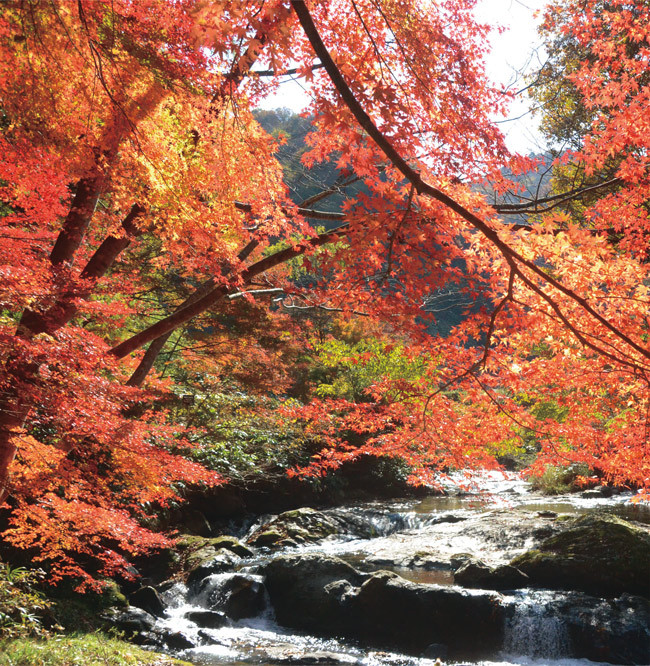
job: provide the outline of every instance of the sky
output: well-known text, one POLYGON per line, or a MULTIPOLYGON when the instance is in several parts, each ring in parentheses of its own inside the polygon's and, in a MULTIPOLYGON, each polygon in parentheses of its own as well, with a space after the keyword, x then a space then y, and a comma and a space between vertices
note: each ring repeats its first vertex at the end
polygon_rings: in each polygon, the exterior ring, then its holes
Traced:
MULTIPOLYGON (((507 30, 502 34, 493 34, 491 41, 492 50, 487 60, 487 73, 496 82, 511 86, 514 91, 520 90, 526 85, 520 72, 531 72, 539 68, 543 63, 545 56, 537 30, 542 15, 536 17, 535 12, 543 9, 548 0, 478 0, 476 16, 484 22, 504 26, 507 30)), ((537 132, 537 122, 530 112, 531 103, 524 92, 512 105, 508 118, 500 123, 509 148, 514 151, 526 153, 536 151, 539 147, 539 136, 537 132)))
MULTIPOLYGON (((533 14, 544 7, 546 0, 478 0, 476 12, 477 18, 486 23, 503 26, 507 32, 492 35, 492 51, 486 63, 488 75, 497 83, 510 86, 516 91, 526 86, 520 72, 533 71, 543 62, 544 54, 540 46, 541 42, 536 30, 540 19, 533 14)), ((530 112, 530 102, 524 93, 512 106, 508 118, 499 120, 507 145, 511 150, 524 153, 535 152, 539 147, 539 137, 536 131, 536 123, 530 112)), ((286 107, 298 113, 309 103, 309 97, 300 81, 287 80, 281 85, 278 93, 267 98, 261 106, 266 109, 286 107)))

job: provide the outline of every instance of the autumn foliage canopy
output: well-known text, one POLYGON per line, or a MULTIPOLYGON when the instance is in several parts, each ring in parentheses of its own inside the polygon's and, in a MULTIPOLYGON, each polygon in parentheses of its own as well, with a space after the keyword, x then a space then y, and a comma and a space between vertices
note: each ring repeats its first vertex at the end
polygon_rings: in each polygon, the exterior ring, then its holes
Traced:
MULTIPOLYGON (((189 486, 222 482, 187 453, 198 445, 191 428, 172 419, 161 397, 174 392, 174 376, 164 372, 159 353, 177 335, 213 331, 210 315, 260 301, 276 334, 311 345, 290 307, 334 312, 341 322, 362 319, 381 341, 339 359, 344 365, 377 368, 359 396, 321 389, 301 404, 291 401, 284 414, 322 444, 318 453, 291 474, 318 475, 365 454, 397 457, 408 463, 413 482, 435 483, 441 470, 495 467, 502 452, 535 443, 533 470, 579 462, 605 482, 650 490, 650 357, 648 307, 650 300, 650 23, 645 0, 553 0, 543 23, 550 55, 532 91, 545 110, 542 128, 556 150, 546 160, 509 154, 494 118, 509 104, 510 94, 491 84, 482 66, 489 29, 473 17, 474 0, 260 0, 232 2, 140 0, 9 0, 0 9, 0 483, 4 498, 5 540, 51 565, 54 579, 68 574, 86 581, 125 570, 125 555, 167 545, 167 537, 145 528, 146 519, 189 486), (253 110, 285 80, 288 71, 306 80, 312 99, 304 169, 329 160, 338 170, 337 186, 303 202, 291 198, 277 154, 285 138, 264 132, 253 110), (453 292, 466 304, 461 322, 443 335, 435 332, 436 296, 453 292), (543 161, 551 176, 536 197, 528 196, 521 177, 538 171, 543 161), (334 190, 345 199, 337 211, 318 207, 334 190), (377 365, 377 355, 400 363, 377 365), (283 295, 270 304, 267 293, 283 295)), ((223 372, 224 358, 236 358, 239 369, 253 358, 281 377, 283 359, 260 348, 261 329, 252 327, 199 355, 189 349, 176 357, 207 374, 223 372)))

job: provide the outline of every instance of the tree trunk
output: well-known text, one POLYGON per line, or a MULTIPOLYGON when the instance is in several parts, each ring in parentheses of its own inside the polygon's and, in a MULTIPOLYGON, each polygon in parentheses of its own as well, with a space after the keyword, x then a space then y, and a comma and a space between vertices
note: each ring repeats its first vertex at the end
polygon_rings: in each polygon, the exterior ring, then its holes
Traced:
POLYGON ((44 312, 38 312, 28 309, 24 311, 16 334, 25 337, 29 337, 34 334, 43 333, 51 334, 66 324, 74 317, 78 310, 76 299, 88 297, 92 292, 95 281, 104 276, 120 254, 129 246, 132 240, 142 234, 143 230, 137 227, 134 222, 145 210, 138 204, 134 204, 129 213, 122 222, 122 226, 126 233, 121 236, 110 235, 105 239, 89 261, 79 276, 79 282, 92 281, 80 287, 71 286, 68 290, 61 293, 54 304, 44 312))
POLYGON ((23 362, 12 349, 5 367, 5 375, 7 379, 0 395, 0 503, 6 498, 8 491, 9 468, 15 457, 19 438, 26 418, 31 408, 31 401, 25 398, 36 379, 38 370, 38 364, 23 362))
MULTIPOLYGON (((157 357, 171 336, 173 331, 169 332, 153 340, 147 350, 140 363, 126 384, 132 386, 141 386, 149 372, 153 366, 157 357)), ((214 288, 215 280, 210 278, 199 286, 174 312, 178 312, 185 307, 194 303, 207 294, 214 288)), ((251 240, 238 254, 238 259, 241 263, 252 253, 259 243, 255 240, 251 240)), ((223 272, 227 275, 232 271, 230 270, 223 272)))
MULTIPOLYGON (((67 264, 71 263, 91 222, 97 203, 109 176, 110 169, 117 157, 120 144, 135 125, 154 110, 167 92, 157 82, 129 106, 126 112, 133 111, 127 119, 124 109, 115 107, 113 121, 105 131, 102 145, 96 149, 96 159, 88 174, 79 180, 72 202, 50 256, 55 278, 68 279, 60 270, 67 264)), ((32 406, 29 391, 24 389, 37 377, 38 369, 33 363, 22 361, 19 354, 10 351, 3 373, 5 379, 0 398, 0 497, 6 497, 10 466, 16 454, 17 439, 32 406)), ((24 311, 16 332, 18 338, 28 339, 40 332, 52 333, 69 321, 76 311, 72 298, 77 296, 75 290, 64 289, 54 306, 44 313, 29 309, 24 311)), ((114 238, 90 266, 90 271, 101 271, 110 253, 116 257, 124 244, 125 240, 114 238)))

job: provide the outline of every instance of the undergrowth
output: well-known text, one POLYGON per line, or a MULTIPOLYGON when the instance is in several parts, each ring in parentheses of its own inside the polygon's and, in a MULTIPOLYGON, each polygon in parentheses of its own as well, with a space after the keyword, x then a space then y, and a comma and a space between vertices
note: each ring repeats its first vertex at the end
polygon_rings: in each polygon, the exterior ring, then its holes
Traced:
POLYGON ((37 640, 26 638, 0 642, 0 666, 189 666, 188 663, 163 655, 151 652, 115 638, 111 638, 101 633, 72 636, 57 635, 45 640, 37 640))

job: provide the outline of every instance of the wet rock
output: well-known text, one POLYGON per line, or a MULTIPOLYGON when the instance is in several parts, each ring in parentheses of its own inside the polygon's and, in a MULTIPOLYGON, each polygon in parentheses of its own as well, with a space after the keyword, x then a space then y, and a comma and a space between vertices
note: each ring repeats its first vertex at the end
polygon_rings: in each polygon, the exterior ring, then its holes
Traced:
POLYGON ((368 578, 340 559, 318 554, 280 556, 268 563, 264 568, 265 582, 278 622, 285 625, 308 630, 318 627, 319 633, 336 633, 345 623, 345 618, 340 612, 347 594, 356 586, 368 578))
POLYGON ((498 597, 492 593, 466 592, 442 586, 416 584, 405 580, 391 572, 378 572, 361 585, 356 595, 350 601, 352 622, 356 624, 361 636, 374 644, 381 643, 408 651, 421 652, 433 643, 443 643, 448 646, 450 658, 477 657, 497 651, 502 643, 503 614, 498 597))
POLYGON ((156 621, 153 615, 142 609, 134 607, 132 607, 127 610, 116 614, 111 618, 116 628, 129 634, 152 631, 156 621))
POLYGON ((449 650, 447 645, 440 643, 432 643, 425 649, 422 655, 424 658, 431 659, 447 659, 449 650))
POLYGON ((599 498, 603 497, 607 498, 612 496, 614 493, 613 489, 609 486, 598 485, 593 488, 586 490, 581 493, 581 497, 586 498, 599 498))
POLYGON ((184 562, 184 567, 188 572, 208 560, 214 558, 219 551, 223 550, 230 551, 241 557, 250 557, 254 555, 253 551, 233 537, 227 536, 222 536, 211 538, 207 538, 196 536, 186 535, 179 540, 177 547, 183 558, 184 562))
POLYGON ((479 560, 471 559, 465 561, 454 573, 454 582, 465 587, 498 590, 516 589, 527 586, 529 582, 528 576, 514 567, 507 565, 495 567, 490 567, 479 560))
POLYGON ((509 565, 502 565, 493 569, 492 574, 492 585, 487 589, 501 590, 516 589, 528 586, 530 583, 528 576, 517 568, 509 565))
POLYGON ((550 526, 544 526, 539 528, 534 529, 531 533, 532 537, 538 540, 543 540, 548 538, 554 535, 555 531, 554 527, 550 526))
POLYGON ((214 610, 222 611, 230 618, 236 620, 258 615, 265 607, 266 603, 264 587, 259 577, 245 574, 234 574, 225 576, 212 576, 204 581, 205 589, 198 593, 207 596, 207 604, 214 610))
POLYGON ((164 615, 165 606, 158 592, 152 587, 146 586, 137 590, 129 596, 129 601, 132 605, 144 610, 154 616, 161 617, 164 615))
POLYGON ((650 604, 647 599, 630 595, 623 595, 613 600, 593 600, 591 609, 584 600, 567 606, 563 615, 565 624, 571 640, 573 653, 577 657, 598 662, 606 662, 614 664, 650 664, 650 604))
POLYGON ((252 549, 241 543, 236 537, 225 535, 210 539, 210 545, 218 551, 224 549, 232 552, 242 558, 254 557, 255 553, 252 549))
POLYGON ((464 559, 454 571, 454 583, 470 587, 481 587, 481 584, 489 578, 493 569, 483 562, 471 556, 470 558, 464 559))
POLYGON ((228 536, 221 536, 213 538, 205 538, 196 536, 186 535, 178 543, 178 550, 181 556, 183 570, 187 575, 192 584, 204 577, 213 573, 228 570, 240 562, 240 558, 253 556, 255 552, 235 538, 228 536))
POLYGON ((160 635, 156 632, 150 631, 142 631, 128 637, 129 641, 137 645, 160 648, 164 647, 163 646, 160 635))
POLYGON ((469 553, 458 553, 450 556, 450 563, 451 567, 454 571, 458 569, 462 566, 467 562, 476 560, 475 556, 469 553))
POLYGON ((210 558, 203 561, 189 570, 187 581, 188 585, 195 586, 200 581, 210 575, 232 570, 242 560, 239 556, 233 552, 224 549, 220 549, 210 558))
POLYGON ((217 629, 230 624, 229 618, 222 612, 211 610, 198 610, 188 612, 185 616, 187 619, 201 627, 209 629, 217 629))
POLYGON ((614 664, 650 664, 650 601, 630 595, 623 595, 616 599, 601 599, 579 592, 554 592, 543 590, 532 590, 515 597, 515 603, 506 609, 506 630, 504 652, 514 655, 524 655, 536 659, 555 659, 564 656, 614 664))
POLYGON ((210 632, 203 629, 199 629, 197 633, 198 642, 202 645, 212 645, 215 643, 214 636, 212 636, 210 632))
POLYGON ((276 530, 265 530, 265 531, 257 533, 251 538, 251 543, 258 547, 270 547, 276 544, 286 538, 282 533, 276 530))
POLYGON ((170 631, 168 632, 161 632, 160 637, 164 645, 165 645, 172 650, 182 650, 195 647, 194 643, 182 633, 177 631, 170 631))
POLYGON ((449 644, 449 656, 481 654, 500 648, 503 622, 498 597, 490 593, 467 592, 433 585, 419 585, 405 580, 392 572, 384 571, 370 575, 360 573, 338 558, 315 555, 300 556, 285 556, 272 561, 265 568, 267 589, 279 624, 327 635, 337 633, 363 640, 369 644, 422 653, 432 642, 449 644))
POLYGON ((320 541, 326 537, 339 532, 340 528, 339 522, 325 513, 309 508, 302 508, 293 511, 289 511, 281 514, 262 526, 252 534, 248 541, 254 546, 274 548, 290 545, 286 542, 301 543, 312 543, 320 541))
POLYGON ((567 589, 580 590, 599 596, 615 596, 625 592, 650 596, 650 532, 613 516, 604 514, 599 516, 583 516, 570 521, 565 521, 566 529, 542 542, 539 547, 513 559, 511 564, 529 576, 532 585, 553 589, 567 589))
POLYGON ((406 563, 409 568, 415 568, 427 570, 445 569, 449 569, 449 563, 442 559, 438 556, 430 552, 420 551, 414 554, 406 563))

